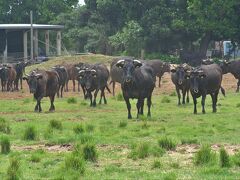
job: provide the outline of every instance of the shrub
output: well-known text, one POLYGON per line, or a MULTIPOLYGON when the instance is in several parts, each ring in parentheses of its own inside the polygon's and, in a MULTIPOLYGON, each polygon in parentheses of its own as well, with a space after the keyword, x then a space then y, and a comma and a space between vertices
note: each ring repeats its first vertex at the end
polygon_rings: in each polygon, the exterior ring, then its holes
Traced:
POLYGON ((74 153, 72 153, 66 157, 65 160, 65 165, 66 169, 72 169, 77 171, 82 174, 84 174, 85 170, 85 162, 83 158, 79 155, 74 153))
POLYGON ((97 153, 95 145, 91 143, 88 143, 84 144, 82 148, 84 159, 90 161, 95 162, 97 159, 97 153))
POLYGON ((1 153, 4 154, 8 154, 10 151, 10 142, 8 137, 4 136, 3 138, 2 136, 1 143, 1 153))
POLYGON ((162 165, 160 161, 158 160, 154 160, 152 167, 153 169, 157 168, 161 168, 162 165))
POLYGON ((10 129, 9 125, 4 118, 0 118, 0 132, 2 132, 8 134, 10 133, 10 129))
POLYGON ((215 153, 213 153, 209 145, 203 145, 197 153, 196 152, 195 159, 195 164, 198 165, 205 165, 211 163, 213 163, 216 157, 215 153))
POLYGON ((175 150, 176 149, 176 145, 173 141, 173 140, 166 137, 164 137, 160 139, 159 140, 158 142, 160 147, 167 150, 175 150))
POLYGON ((236 166, 240 167, 240 152, 236 153, 232 158, 233 162, 236 166))
POLYGON ((230 159, 228 154, 224 148, 225 147, 221 147, 220 152, 220 166, 223 167, 229 167, 230 165, 230 159))
POLYGON ((36 135, 37 133, 35 129, 35 127, 31 126, 30 126, 26 128, 24 134, 24 140, 35 140, 36 139, 36 135))
POLYGON ((62 123, 59 121, 55 120, 51 120, 50 123, 50 128, 55 129, 62 130, 62 123))
POLYGON ((77 134, 79 134, 84 133, 84 129, 82 124, 80 124, 76 125, 73 129, 73 131, 77 134))
POLYGON ((11 180, 15 180, 20 179, 20 172, 19 167, 20 169, 20 163, 18 159, 19 158, 14 157, 10 159, 10 164, 7 170, 7 179, 11 180))
POLYGON ((77 103, 77 99, 75 97, 71 97, 67 99, 67 102, 70 104, 76 104, 77 103))
POLYGON ((123 101, 124 99, 122 93, 118 93, 116 97, 117 101, 123 101))
POLYGON ((86 127, 86 131, 89 132, 93 132, 94 130, 94 125, 90 124, 87 124, 86 127))
POLYGON ((170 99, 166 96, 164 96, 161 101, 161 103, 170 103, 170 99))
POLYGON ((127 126, 128 122, 126 121, 120 121, 119 126, 121 128, 123 128, 127 126))

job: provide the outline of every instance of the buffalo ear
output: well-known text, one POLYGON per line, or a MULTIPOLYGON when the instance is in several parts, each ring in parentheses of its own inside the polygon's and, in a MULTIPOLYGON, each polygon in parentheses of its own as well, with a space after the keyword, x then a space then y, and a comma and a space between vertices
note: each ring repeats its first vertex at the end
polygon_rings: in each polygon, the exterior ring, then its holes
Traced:
POLYGON ((23 81, 24 80, 28 81, 28 78, 27 77, 23 77, 23 81))
POLYGON ((185 74, 185 79, 190 79, 190 75, 188 73, 186 76, 185 74))
POLYGON ((206 76, 206 74, 200 74, 199 77, 201 78, 205 78, 206 76))
POLYGON ((38 80, 43 78, 43 76, 42 75, 38 75, 37 78, 38 80))
POLYGON ((173 73, 177 72, 176 71, 176 69, 171 69, 170 71, 173 73))

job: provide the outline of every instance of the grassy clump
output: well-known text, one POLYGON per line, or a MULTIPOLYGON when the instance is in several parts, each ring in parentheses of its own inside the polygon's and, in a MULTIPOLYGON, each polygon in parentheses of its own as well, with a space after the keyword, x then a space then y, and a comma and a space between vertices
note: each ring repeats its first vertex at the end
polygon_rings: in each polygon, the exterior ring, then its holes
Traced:
POLYGON ((227 152, 224 148, 225 147, 221 147, 220 152, 220 166, 223 167, 229 167, 230 165, 230 160, 229 156, 227 152))
POLYGON ((93 132, 94 130, 94 125, 90 124, 87 124, 85 128, 87 132, 93 132))
POLYGON ((10 127, 8 123, 7 123, 5 119, 0 117, 0 132, 2 132, 8 134, 10 133, 10 127))
POLYGON ((122 93, 118 93, 116 97, 116 100, 119 101, 123 101, 124 99, 122 93))
POLYGON ((26 128, 24 134, 24 140, 35 140, 37 135, 37 134, 36 130, 34 126, 30 126, 26 128))
POLYGON ((55 129, 62 130, 62 123, 59 121, 55 120, 51 120, 49 126, 51 127, 49 128, 55 129))
POLYGON ((198 144, 198 140, 196 139, 182 139, 181 142, 181 144, 198 144))
POLYGON ((77 99, 75 97, 71 97, 67 99, 67 103, 72 104, 76 104, 77 103, 77 99))
POLYGON ((92 135, 88 134, 84 133, 86 134, 80 134, 79 139, 81 144, 91 143, 94 142, 94 139, 92 135))
POLYGON ((240 167, 240 152, 236 153, 233 157, 232 155, 232 160, 235 165, 239 167, 240 167))
POLYGON ((170 97, 164 96, 161 101, 161 103, 170 103, 171 102, 169 98, 170 97))
POLYGON ((176 148, 176 144, 172 139, 165 137, 164 137, 158 140, 158 142, 159 146, 164 149, 169 150, 175 150, 176 148))
POLYGON ((37 163, 41 161, 41 158, 39 154, 37 153, 35 153, 31 155, 30 160, 32 162, 37 163))
POLYGON ((237 103, 236 106, 238 109, 240 107, 240 103, 237 103))
POLYGON ((216 158, 216 154, 212 152, 212 151, 209 145, 203 145, 197 153, 196 152, 195 159, 195 164, 198 165, 206 165, 214 162, 216 158))
POLYGON ((162 166, 161 162, 158 160, 154 160, 153 164, 152 165, 152 169, 161 168, 162 166))
POLYGON ((14 157, 10 159, 10 164, 7 170, 7 179, 12 180, 17 180, 21 178, 20 175, 20 168, 19 170, 20 166, 20 163, 18 159, 19 158, 14 157))
POLYGON ((82 124, 80 124, 76 125, 73 129, 73 130, 76 134, 80 134, 84 133, 85 129, 84 131, 84 128, 82 124))
POLYGON ((124 120, 125 121, 120 121, 119 124, 120 129, 121 128, 125 128, 127 126, 128 122, 124 120))
POLYGON ((8 137, 5 136, 1 138, 1 153, 4 154, 8 154, 10 151, 10 142, 8 137))
POLYGON ((153 146, 150 150, 150 153, 155 157, 161 157, 166 153, 165 149, 164 149, 161 147, 157 146, 153 146))
POLYGON ((65 167, 66 169, 70 169, 78 171, 80 174, 84 174, 85 170, 85 161, 81 155, 74 153, 72 153, 66 157, 65 160, 65 167))
POLYGON ((176 180, 177 178, 176 174, 172 172, 167 174, 166 174, 163 179, 166 180, 176 180))
POLYGON ((137 145, 133 145, 132 150, 129 156, 131 158, 135 160, 138 158, 143 159, 149 156, 150 153, 149 152, 150 149, 148 144, 146 143, 141 143, 137 145))
POLYGON ((87 143, 83 145, 82 150, 83 155, 84 159, 90 161, 95 162, 97 159, 98 154, 97 153, 95 145, 92 143, 87 143))

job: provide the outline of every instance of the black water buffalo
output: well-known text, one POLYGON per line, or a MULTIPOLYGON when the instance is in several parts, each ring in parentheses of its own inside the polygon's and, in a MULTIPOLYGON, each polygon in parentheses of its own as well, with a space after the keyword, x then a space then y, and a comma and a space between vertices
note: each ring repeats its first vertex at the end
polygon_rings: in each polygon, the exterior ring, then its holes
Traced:
POLYGON ((8 75, 8 67, 4 65, 1 65, 0 68, 0 77, 1 81, 2 91, 6 91, 7 89, 8 75))
POLYGON ((12 66, 14 65, 7 65, 8 71, 8 76, 7 87, 7 91, 14 91, 14 84, 16 77, 16 71, 14 67, 12 66))
POLYGON ((23 75, 25 72, 25 68, 28 64, 29 66, 29 62, 19 62, 16 64, 14 64, 14 67, 16 71, 16 78, 14 83, 15 87, 15 90, 19 90, 19 80, 20 82, 21 89, 23 89, 22 82, 23 75))
POLYGON ((163 62, 160 60, 154 59, 156 60, 152 60, 144 61, 152 67, 156 75, 159 79, 158 86, 159 88, 161 85, 161 79, 165 72, 170 72, 170 64, 165 62, 163 62))
POLYGON ((231 73, 238 81, 237 83, 237 87, 236 92, 239 92, 240 80, 240 61, 227 61, 225 60, 221 62, 220 66, 222 69, 223 74, 231 73))
MULTIPOLYGON (((69 80, 72 80, 73 84, 73 90, 75 93, 75 80, 77 80, 77 77, 78 73, 77 69, 76 69, 74 64, 62 64, 62 66, 64 66, 67 70, 68 76, 68 80, 66 84, 66 89, 67 93, 69 89, 68 88, 68 84, 69 80)), ((80 91, 79 87, 78 86, 78 91, 80 91)))
POLYGON ((57 72, 56 71, 52 71, 38 70, 39 69, 32 71, 30 74, 25 77, 22 78, 27 81, 30 91, 30 93, 33 93, 34 97, 37 101, 37 103, 35 107, 35 111, 37 112, 41 112, 42 111, 41 104, 41 99, 44 97, 49 97, 50 99, 51 105, 49 111, 54 111, 55 109, 54 103, 55 95, 58 91, 59 87, 59 77, 57 72))
POLYGON ((201 65, 201 66, 194 69, 189 73, 191 74, 187 74, 186 77, 190 79, 190 90, 193 98, 194 106, 194 114, 198 113, 197 112, 196 103, 197 105, 197 98, 201 96, 202 96, 202 102, 201 100, 202 108, 202 113, 205 113, 205 99, 207 94, 210 94, 212 99, 212 104, 213 112, 217 112, 216 106, 218 98, 219 90, 221 86, 222 78, 222 70, 219 65, 215 64, 210 64, 212 65, 201 65))
POLYGON ((131 106, 129 100, 130 98, 134 98, 138 99, 137 106, 137 118, 139 114, 143 114, 144 99, 147 98, 148 114, 146 115, 151 116, 150 107, 151 109, 151 99, 153 90, 155 86, 156 78, 155 72, 151 66, 147 64, 143 64, 142 62, 138 60, 134 60, 125 58, 126 59, 119 60, 116 65, 118 67, 122 69, 123 73, 121 85, 122 90, 124 99, 126 103, 128 111, 128 119, 132 119, 131 110, 131 106))
POLYGON ((191 67, 186 64, 185 64, 174 67, 171 70, 172 74, 171 75, 171 79, 175 86, 178 97, 178 105, 181 105, 181 96, 180 89, 182 92, 182 104, 185 104, 185 97, 187 93, 187 98, 186 100, 188 104, 189 102, 189 97, 190 83, 189 79, 186 79, 187 71, 190 71, 191 69, 191 67))
POLYGON ((100 90, 101 92, 99 104, 101 104, 102 96, 104 100, 105 105, 107 102, 105 97, 105 93, 104 91, 106 87, 108 91, 110 91, 107 86, 107 82, 109 77, 109 71, 105 65, 100 63, 98 64, 93 65, 89 68, 87 68, 79 71, 79 81, 82 83, 84 83, 86 90, 86 97, 89 98, 90 98, 90 106, 96 107, 96 98, 99 91, 100 90), (92 101, 92 92, 95 91, 94 94, 94 98, 92 101))
POLYGON ((58 65, 51 68, 54 70, 58 73, 59 79, 59 89, 57 93, 57 96, 63 97, 63 90, 68 80, 68 74, 66 68, 63 66, 58 65))
POLYGON ((209 65, 214 63, 213 59, 207 58, 209 59, 202 59, 201 62, 202 65, 209 65))

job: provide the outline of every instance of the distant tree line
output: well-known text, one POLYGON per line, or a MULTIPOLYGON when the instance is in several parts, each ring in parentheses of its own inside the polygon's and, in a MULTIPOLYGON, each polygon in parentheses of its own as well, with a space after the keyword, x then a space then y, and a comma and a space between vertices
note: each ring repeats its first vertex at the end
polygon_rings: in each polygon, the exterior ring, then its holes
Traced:
POLYGON ((78 0, 17 0, 6 0, 0 2, 0 23, 24 23, 29 22, 29 9, 35 12, 34 18, 36 23, 54 23, 66 25, 63 35, 64 42, 67 49, 79 52, 93 52, 112 55, 121 54, 129 55, 139 57, 142 49, 148 55, 157 56, 160 54, 174 54, 177 49, 182 49, 186 52, 192 52, 201 56, 204 56, 211 42, 222 40, 230 40, 237 43, 240 42, 240 0, 141 0, 85 0, 85 5, 81 6, 78 5, 78 0))

